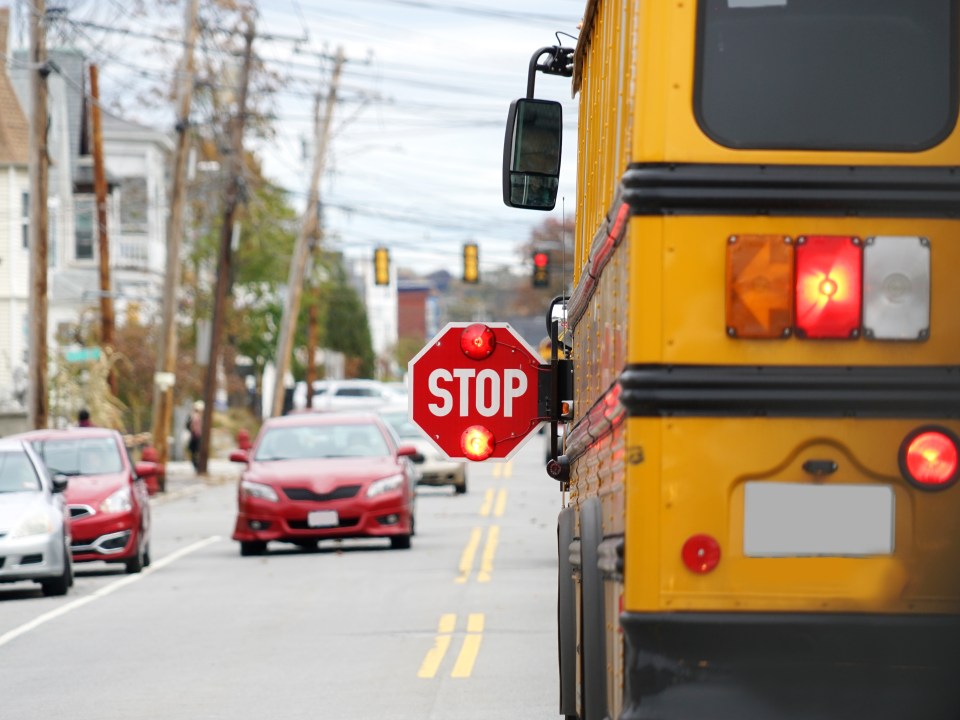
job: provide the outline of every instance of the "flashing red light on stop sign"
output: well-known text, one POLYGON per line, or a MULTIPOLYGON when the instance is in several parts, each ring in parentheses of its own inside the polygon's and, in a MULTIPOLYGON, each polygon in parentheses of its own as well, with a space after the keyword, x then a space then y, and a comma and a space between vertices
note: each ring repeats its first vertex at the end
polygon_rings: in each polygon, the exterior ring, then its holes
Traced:
POLYGON ((461 334, 460 342, 462 351, 469 357, 476 360, 480 360, 489 357, 493 352, 496 346, 496 342, 494 334, 490 328, 483 324, 477 323, 464 328, 461 334))
POLYGON ((509 458, 541 423, 538 413, 539 384, 541 375, 549 366, 542 364, 539 354, 506 323, 451 323, 438 333, 409 364, 411 418, 428 436, 436 446, 450 457, 480 460, 487 458, 502 459, 509 458))

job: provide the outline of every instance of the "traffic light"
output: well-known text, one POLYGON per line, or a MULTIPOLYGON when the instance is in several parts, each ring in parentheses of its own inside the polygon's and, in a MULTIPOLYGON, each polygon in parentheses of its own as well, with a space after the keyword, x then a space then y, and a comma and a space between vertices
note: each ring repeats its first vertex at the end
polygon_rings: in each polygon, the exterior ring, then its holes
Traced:
POLYGON ((386 286, 390 284, 389 250, 385 247, 376 247, 374 253, 374 268, 375 284, 379 286, 386 286))
POLYGON ((549 287, 550 265, 550 260, 549 253, 543 250, 534 252, 532 257, 533 263, 533 272, 532 281, 533 287, 549 287))
POLYGON ((463 283, 475 284, 479 282, 478 251, 478 247, 476 243, 466 243, 463 247, 463 283))

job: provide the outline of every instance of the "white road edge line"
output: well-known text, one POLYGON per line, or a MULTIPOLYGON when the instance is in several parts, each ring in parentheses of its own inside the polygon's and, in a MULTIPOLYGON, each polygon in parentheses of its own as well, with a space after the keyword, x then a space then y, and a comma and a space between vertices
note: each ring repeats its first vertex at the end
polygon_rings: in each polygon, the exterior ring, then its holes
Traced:
POLYGON ((66 614, 96 600, 106 596, 121 588, 133 583, 141 579, 187 555, 221 539, 221 536, 211 536, 176 551, 155 562, 137 574, 128 575, 114 582, 100 588, 90 595, 71 602, 36 618, 0 636, 0 648, 14 639, 50 621, 66 614))

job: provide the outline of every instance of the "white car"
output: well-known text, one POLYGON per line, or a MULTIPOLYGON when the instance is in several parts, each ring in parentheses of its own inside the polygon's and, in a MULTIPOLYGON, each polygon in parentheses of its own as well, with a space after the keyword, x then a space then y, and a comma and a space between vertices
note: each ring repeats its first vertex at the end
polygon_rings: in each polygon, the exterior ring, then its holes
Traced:
MULTIPOLYGON (((385 383, 370 379, 349 379, 343 380, 316 381, 313 386, 312 411, 325 412, 344 410, 372 410, 384 405, 404 401, 405 397, 397 393, 385 383)), ((306 410, 306 383, 299 383, 294 393, 294 410, 306 410)))
POLYGON ((407 406, 398 407, 394 405, 380 410, 378 414, 392 427, 403 443, 414 445, 424 460, 417 465, 420 472, 419 485, 439 486, 452 485, 456 494, 467 493, 467 462, 462 460, 451 460, 434 446, 415 423, 410 419, 407 406))
POLYGON ((73 583, 73 569, 70 548, 69 518, 64 496, 68 480, 62 476, 52 477, 27 442, 11 439, 0 440, 0 582, 34 581, 40 583, 44 596, 65 595, 73 583))

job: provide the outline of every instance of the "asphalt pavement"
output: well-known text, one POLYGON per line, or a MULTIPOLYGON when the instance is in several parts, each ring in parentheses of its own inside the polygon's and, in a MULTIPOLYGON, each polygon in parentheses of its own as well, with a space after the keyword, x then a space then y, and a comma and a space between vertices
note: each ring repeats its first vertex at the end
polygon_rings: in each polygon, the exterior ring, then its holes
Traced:
POLYGON ((197 474, 191 462, 187 461, 171 461, 166 464, 166 487, 164 492, 159 492, 152 496, 152 502, 161 503, 194 494, 201 491, 208 486, 234 482, 239 478, 243 465, 225 459, 213 458, 208 461, 207 473, 203 475, 197 474))

